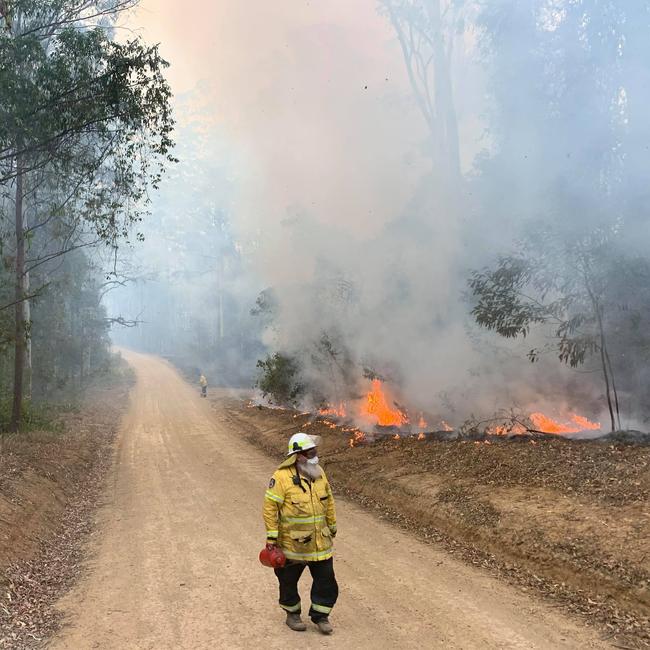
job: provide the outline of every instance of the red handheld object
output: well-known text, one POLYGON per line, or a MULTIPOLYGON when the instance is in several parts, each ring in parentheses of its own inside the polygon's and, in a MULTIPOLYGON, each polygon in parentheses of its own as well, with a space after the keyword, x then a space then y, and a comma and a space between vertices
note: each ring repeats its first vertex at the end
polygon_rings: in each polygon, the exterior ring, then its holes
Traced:
POLYGON ((282 549, 275 545, 271 544, 267 544, 265 548, 260 552, 259 557, 260 562, 265 566, 272 568, 281 568, 285 566, 286 562, 286 557, 283 552, 282 549))

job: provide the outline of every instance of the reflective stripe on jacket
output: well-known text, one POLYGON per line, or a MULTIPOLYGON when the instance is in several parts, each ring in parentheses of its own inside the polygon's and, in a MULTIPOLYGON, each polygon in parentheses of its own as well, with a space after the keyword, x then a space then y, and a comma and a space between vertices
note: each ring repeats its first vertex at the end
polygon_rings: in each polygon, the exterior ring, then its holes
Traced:
POLYGON ((312 482, 301 475, 300 479, 301 487, 293 482, 298 473, 295 464, 297 456, 293 455, 285 460, 274 473, 265 495, 263 512, 268 540, 276 540, 288 559, 304 562, 326 560, 332 556, 332 533, 336 533, 336 520, 334 500, 328 480, 323 470, 321 477, 312 482))

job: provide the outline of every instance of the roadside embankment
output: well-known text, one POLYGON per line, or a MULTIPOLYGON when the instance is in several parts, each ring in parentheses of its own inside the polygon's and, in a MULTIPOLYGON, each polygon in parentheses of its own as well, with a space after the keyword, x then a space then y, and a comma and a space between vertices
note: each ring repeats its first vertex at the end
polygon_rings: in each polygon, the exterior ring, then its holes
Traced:
POLYGON ((507 440, 490 442, 418 440, 412 437, 350 447, 348 433, 303 413, 247 406, 245 400, 228 400, 228 415, 246 438, 281 459, 289 435, 301 429, 322 436, 321 455, 335 490, 368 507, 381 517, 426 539, 445 545, 448 550, 521 586, 524 590, 537 592, 610 631, 606 633, 620 647, 650 647, 650 634, 650 446, 565 440, 561 438, 507 440))
POLYGON ((115 437, 133 379, 131 370, 119 359, 111 373, 94 379, 76 403, 57 407, 50 429, 0 437, 0 648, 37 648, 57 625, 58 617, 51 605, 73 582, 80 569, 83 542, 92 529, 92 520, 106 473, 112 462, 115 437))

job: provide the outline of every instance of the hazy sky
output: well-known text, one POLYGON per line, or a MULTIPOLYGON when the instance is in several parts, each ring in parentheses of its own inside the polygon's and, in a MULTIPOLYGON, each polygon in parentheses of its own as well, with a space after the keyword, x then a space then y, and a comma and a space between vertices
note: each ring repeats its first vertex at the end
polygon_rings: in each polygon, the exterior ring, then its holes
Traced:
POLYGON ((238 227, 249 232, 276 224, 286 217, 288 208, 305 211, 318 220, 334 226, 344 226, 360 235, 371 235, 402 210, 425 163, 416 152, 423 135, 421 119, 413 107, 399 47, 387 20, 376 13, 376 0, 272 0, 189 0, 181 4, 167 0, 144 0, 130 22, 150 42, 160 42, 163 55, 173 64, 168 76, 178 96, 200 86, 202 94, 209 97, 208 110, 230 140, 229 145, 245 161, 243 172, 239 170, 240 191, 236 219, 238 227))

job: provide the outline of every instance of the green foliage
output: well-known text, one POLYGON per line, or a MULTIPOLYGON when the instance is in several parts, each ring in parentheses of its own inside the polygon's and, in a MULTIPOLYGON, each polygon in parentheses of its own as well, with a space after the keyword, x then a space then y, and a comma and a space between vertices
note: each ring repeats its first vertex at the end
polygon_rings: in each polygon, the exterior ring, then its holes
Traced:
POLYGON ((268 397, 272 404, 287 406, 295 406, 304 392, 304 386, 300 381, 300 367, 298 362, 295 358, 279 353, 267 355, 266 359, 257 361, 257 366, 260 370, 255 386, 260 389, 264 397, 268 397))
MULTIPOLYGON (((43 396, 71 385, 81 387, 89 375, 106 364, 109 353, 108 328, 97 271, 79 249, 105 244, 115 251, 146 210, 148 188, 157 187, 167 163, 176 161, 171 154, 173 121, 171 110, 171 91, 163 75, 167 65, 155 47, 148 47, 138 38, 116 43, 109 28, 119 12, 134 4, 136 0, 16 0, 0 5, 0 211, 13 212, 9 195, 20 196, 24 223, 13 233, 0 233, 0 252, 18 293, 0 292, 0 372, 4 374, 10 365, 9 346, 15 345, 14 358, 21 360, 25 339, 32 342, 34 395, 43 396), (34 300, 32 317, 16 315, 15 329, 7 315, 14 303, 28 305, 34 300), (29 282, 29 294, 21 293, 29 282)), ((15 404, 21 403, 20 367, 14 382, 15 404)), ((18 427, 19 409, 15 409, 13 429, 18 427)))
POLYGON ((308 388, 314 403, 339 403, 344 400, 356 390, 358 375, 358 369, 353 359, 351 352, 345 342, 343 333, 333 328, 329 331, 323 331, 319 339, 313 342, 310 352, 311 367, 318 372, 318 377, 311 377, 308 388))
POLYGON ((373 368, 368 366, 364 366, 362 370, 362 375, 363 377, 372 381, 379 380, 383 382, 386 381, 386 377, 384 374, 377 372, 377 370, 373 368))
POLYGON ((98 274, 85 253, 74 250, 63 259, 43 295, 35 300, 32 309, 32 335, 34 397, 42 398, 69 389, 81 389, 90 377, 108 363, 110 356, 109 325, 104 307, 101 303, 98 274))
POLYGON ((495 331, 502 336, 509 338, 524 337, 529 333, 531 324, 544 322, 548 315, 547 309, 523 297, 522 291, 531 282, 532 268, 530 263, 522 259, 514 257, 501 257, 495 269, 486 269, 480 272, 473 272, 469 284, 473 294, 477 301, 472 310, 472 314, 479 325, 495 331))
MULTIPOLYGON (((38 431, 46 431, 58 433, 64 431, 64 425, 59 416, 62 410, 68 410, 68 406, 56 405, 45 403, 33 403, 25 401, 22 406, 21 432, 38 431)), ((9 424, 11 419, 12 403, 11 399, 4 399, 0 401, 0 433, 8 431, 9 424)))
MULTIPOLYGON (((472 273, 469 284, 475 302, 471 312, 478 324, 507 338, 526 337, 534 324, 551 326, 556 343, 547 347, 556 353, 560 361, 574 367, 582 365, 589 356, 601 350, 602 340, 607 333, 602 327, 604 312, 609 309, 606 297, 613 248, 616 240, 615 232, 607 236, 599 229, 566 240, 567 233, 546 225, 536 225, 520 244, 518 253, 500 257, 494 267, 472 273)), ((527 355, 534 363, 545 350, 533 349, 527 355)))
POLYGON ((630 255, 619 233, 615 229, 608 234, 599 228, 568 241, 551 228, 535 230, 522 244, 520 254, 500 258, 495 267, 472 273, 469 285, 475 300, 472 313, 478 324, 507 338, 526 337, 534 324, 549 327, 555 342, 542 349, 531 349, 527 357, 534 363, 545 350, 552 350, 560 361, 574 368, 582 365, 593 356, 597 356, 602 373, 613 429, 620 426, 619 390, 622 385, 628 394, 639 391, 635 378, 645 376, 650 338, 647 333, 650 322, 650 259, 630 255))
POLYGON ((324 332, 314 344, 311 359, 314 367, 328 374, 328 379, 334 384, 343 383, 346 390, 355 384, 357 370, 349 350, 344 343, 343 335, 339 332, 324 332))
POLYGON ((112 242, 127 235, 129 226, 138 220, 138 210, 124 212, 122 222, 118 217, 128 204, 136 204, 145 198, 148 185, 158 186, 164 162, 174 160, 171 155, 173 122, 170 105, 171 91, 162 74, 167 65, 155 47, 148 47, 138 40, 119 43, 112 42, 101 28, 84 31, 68 28, 54 36, 47 53, 36 35, 0 39, 0 182, 8 182, 17 174, 13 161, 19 158, 26 173, 46 168, 72 191, 79 216, 89 223, 102 240, 112 242))

